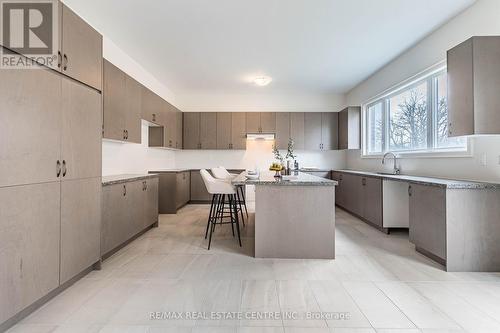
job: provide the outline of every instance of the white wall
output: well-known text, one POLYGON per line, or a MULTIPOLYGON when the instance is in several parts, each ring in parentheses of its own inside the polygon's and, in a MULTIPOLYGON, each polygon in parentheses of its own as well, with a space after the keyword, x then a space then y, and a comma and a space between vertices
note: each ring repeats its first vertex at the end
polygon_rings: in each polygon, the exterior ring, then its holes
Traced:
POLYGON ((147 122, 142 121, 142 144, 125 143, 108 140, 103 140, 102 151, 102 176, 118 174, 129 174, 146 173, 150 170, 156 169, 175 168, 175 151, 163 148, 148 148, 148 127, 147 122))
MULTIPOLYGON (((263 141, 247 141, 247 149, 234 151, 230 150, 200 150, 186 150, 176 152, 176 167, 183 168, 208 168, 220 166, 225 166, 226 168, 245 169, 253 169, 256 167, 260 170, 267 170, 274 159, 272 152, 272 141, 265 142, 263 141)), ((321 168, 329 168, 333 167, 340 168, 345 168, 346 164, 346 155, 345 151, 332 151, 324 152, 302 151, 296 151, 297 159, 301 167, 308 166, 315 166, 321 168)))
MULTIPOLYGON (((454 18, 437 30, 353 89, 347 95, 346 100, 348 105, 360 105, 379 93, 445 59, 447 50, 474 35, 500 35, 500 0, 478 0, 475 4, 454 18)), ((425 175, 500 182, 500 137, 477 137, 472 139, 473 147, 473 156, 466 158, 406 158, 401 161, 403 172, 419 175, 425 175), (485 158, 486 165, 480 163, 485 158)), ((361 151, 349 151, 347 158, 348 168, 368 170, 381 168, 380 160, 361 158, 361 151)))

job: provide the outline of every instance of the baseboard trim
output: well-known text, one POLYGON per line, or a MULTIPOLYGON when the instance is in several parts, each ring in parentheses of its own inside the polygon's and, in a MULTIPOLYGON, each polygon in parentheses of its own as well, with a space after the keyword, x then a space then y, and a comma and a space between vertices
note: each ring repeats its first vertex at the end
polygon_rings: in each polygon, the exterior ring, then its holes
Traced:
POLYGON ((158 221, 147 227, 124 242, 106 253, 101 255, 101 260, 103 261, 107 259, 117 252, 148 231, 153 228, 158 227, 158 221))
POLYGON ((441 258, 430 252, 415 245, 415 250, 421 254, 440 264, 444 266, 444 267, 447 272, 446 264, 446 260, 441 258))

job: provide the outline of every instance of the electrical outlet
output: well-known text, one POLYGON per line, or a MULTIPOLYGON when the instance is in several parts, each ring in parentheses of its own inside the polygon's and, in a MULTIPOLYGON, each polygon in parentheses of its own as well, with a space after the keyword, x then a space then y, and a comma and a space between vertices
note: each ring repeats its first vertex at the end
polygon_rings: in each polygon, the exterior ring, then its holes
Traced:
POLYGON ((498 163, 500 166, 500 154, 498 157, 498 163))

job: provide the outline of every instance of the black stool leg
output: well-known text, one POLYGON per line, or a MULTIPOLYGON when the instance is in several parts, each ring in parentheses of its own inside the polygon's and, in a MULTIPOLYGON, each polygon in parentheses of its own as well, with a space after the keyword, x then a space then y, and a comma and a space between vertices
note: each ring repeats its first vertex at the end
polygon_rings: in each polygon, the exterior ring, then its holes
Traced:
POLYGON ((240 232, 238 214, 236 200, 236 195, 232 195, 233 199, 232 206, 234 210, 234 213, 236 226, 238 238, 239 244, 241 248, 242 246, 240 232))
POLYGON ((241 215, 243 226, 245 226, 244 217, 242 206, 241 202, 242 202, 238 189, 236 191, 236 202, 239 206, 239 210, 241 215))
POLYGON ((243 199, 243 204, 245 209, 247 220, 248 218, 248 212, 246 203, 245 192, 245 186, 241 186, 240 188, 242 197, 243 199))
POLYGON ((214 207, 215 197, 218 195, 212 195, 212 197, 210 211, 207 223, 206 231, 205 235, 205 239, 207 239, 208 233, 208 232, 212 218, 213 213, 215 213, 214 207))

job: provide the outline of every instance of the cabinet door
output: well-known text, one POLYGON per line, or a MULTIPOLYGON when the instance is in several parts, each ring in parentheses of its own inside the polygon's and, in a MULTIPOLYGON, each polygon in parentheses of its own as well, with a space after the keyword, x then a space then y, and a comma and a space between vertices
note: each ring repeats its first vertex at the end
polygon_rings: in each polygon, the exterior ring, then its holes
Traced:
POLYGON ((61 262, 60 283, 63 284, 98 261, 100 257, 101 210, 101 192, 102 186, 101 177, 78 180, 73 180, 61 182, 61 262))
POLYGON ((200 139, 201 149, 216 149, 217 145, 217 114, 214 112, 200 112, 200 139))
POLYGON ((62 147, 61 156, 66 164, 66 174, 63 173, 63 179, 71 179, 101 177, 102 169, 102 144, 101 135, 102 131, 101 94, 77 82, 67 79, 63 79, 62 84, 62 140, 62 147))
POLYGON ((141 143, 141 96, 142 88, 140 84, 132 78, 126 74, 125 79, 125 94, 126 106, 125 111, 125 128, 127 132, 127 136, 126 141, 128 142, 141 143))
POLYGON ((30 70, 2 69, 0 75, 0 102, 1 106, 0 117, 0 187, 17 185, 56 181, 58 180, 56 166, 56 162, 61 159, 60 155, 61 139, 61 76, 49 70, 30 70))
POLYGON ((190 200, 190 171, 186 171, 185 173, 184 171, 184 175, 183 194, 183 204, 187 204, 190 200))
POLYGON ((101 257, 127 240, 127 232, 126 225, 128 217, 127 204, 126 198, 127 192, 127 184, 123 184, 107 185, 102 188, 102 216, 101 239, 101 257))
POLYGON ((335 188, 335 200, 336 204, 342 207, 346 206, 345 205, 345 201, 344 196, 345 198, 345 192, 343 180, 343 174, 339 172, 332 172, 332 179, 337 181, 339 183, 338 184, 335 188))
POLYGON ((410 236, 415 246, 424 250, 443 260, 446 260, 446 189, 440 187, 414 184, 409 184, 409 216, 410 236))
POLYGON ((146 87, 142 86, 141 91, 141 111, 142 119, 156 124, 160 124, 160 115, 162 111, 162 99, 146 87))
POLYGON ((177 177, 175 172, 170 172, 168 173, 161 173, 159 176, 159 214, 175 214, 177 205, 177 177))
POLYGON ((362 216, 367 220, 377 226, 381 227, 383 226, 382 211, 382 179, 369 177, 363 177, 364 180, 362 201, 363 205, 363 212, 362 216))
POLYGON ((59 283, 59 261, 60 221, 60 181, 41 184, 0 188, 0 261, 1 265, 0 274, 0 322, 4 322, 18 312, 58 287, 59 283))
POLYGON ((340 150, 348 149, 348 111, 349 110, 345 109, 340 112, 339 113, 338 140, 338 145, 340 150))
POLYGON ((304 125, 305 139, 305 149, 310 150, 320 150, 322 141, 322 114, 317 112, 305 112, 304 115, 305 121, 304 125))
POLYGON ((200 149, 200 113, 196 112, 184 112, 183 115, 183 145, 184 149, 200 149))
POLYGON ((181 173, 176 173, 176 180, 175 205, 176 209, 180 208, 183 204, 184 196, 184 180, 185 176, 183 172, 179 172, 181 173))
POLYGON ((447 94, 449 131, 448 136, 458 136, 474 134, 474 95, 473 52, 473 40, 470 39, 447 51, 447 94))
POLYGON ((159 178, 150 178, 145 180, 146 184, 145 188, 144 203, 144 215, 145 213, 144 222, 144 229, 150 226, 153 224, 158 222, 159 207, 158 206, 159 201, 158 197, 159 185, 159 178))
POLYGON ((231 132, 232 118, 232 114, 229 112, 217 112, 217 149, 232 149, 232 143, 231 141, 232 137, 231 132))
POLYGON ((190 200, 193 201, 198 202, 205 201, 209 201, 211 200, 211 196, 208 192, 201 176, 200 171, 196 170, 195 172, 194 170, 190 172, 190 188, 191 186, 190 195, 190 200))
POLYGON ((104 79, 103 106, 104 138, 124 141, 126 137, 125 132, 126 127, 125 112, 127 105, 125 82, 125 73, 109 62, 105 60, 104 63, 104 79))
POLYGON ((102 36, 88 24, 62 3, 62 22, 60 22, 62 29, 62 52, 65 57, 63 61, 63 73, 98 90, 102 90, 102 36))
POLYGON ((233 149, 246 149, 246 114, 242 112, 232 112, 231 123, 231 140, 233 149))
POLYGON ((343 189, 345 190, 344 201, 345 205, 344 207, 351 212, 359 216, 363 216, 362 192, 362 177, 356 175, 348 174, 343 174, 343 189))
POLYGON ((249 133, 260 133, 261 131, 261 122, 260 115, 262 115, 258 112, 247 112, 246 115, 246 132, 249 133))
POLYGON ((145 192, 143 185, 143 180, 128 182, 127 185, 126 201, 128 218, 126 219, 127 223, 125 227, 128 231, 126 241, 132 237, 144 229, 144 220, 145 214, 144 212, 145 208, 143 202, 144 202, 145 192))
POLYGON ((276 146, 280 149, 287 149, 288 145, 288 142, 290 138, 290 113, 286 112, 277 112, 276 115, 276 137, 275 142, 276 146))
POLYGON ((162 118, 162 123, 164 126, 164 147, 175 148, 175 143, 177 134, 176 129, 177 123, 175 111, 172 105, 165 101, 163 101, 163 109, 162 118))
POLYGON ((322 127, 321 132, 322 150, 334 150, 338 149, 338 113, 334 112, 322 112, 322 127))
POLYGON ((183 145, 183 115, 181 111, 177 110, 176 113, 176 146, 174 146, 178 149, 182 149, 183 145))
POLYGON ((261 112, 260 115, 260 123, 261 121, 260 128, 260 132, 265 133, 275 133, 276 129, 276 113, 274 112, 261 112))
POLYGON ((290 136, 294 142, 294 146, 296 150, 303 150, 305 147, 304 136, 305 132, 304 125, 304 112, 291 112, 290 115, 290 136))

